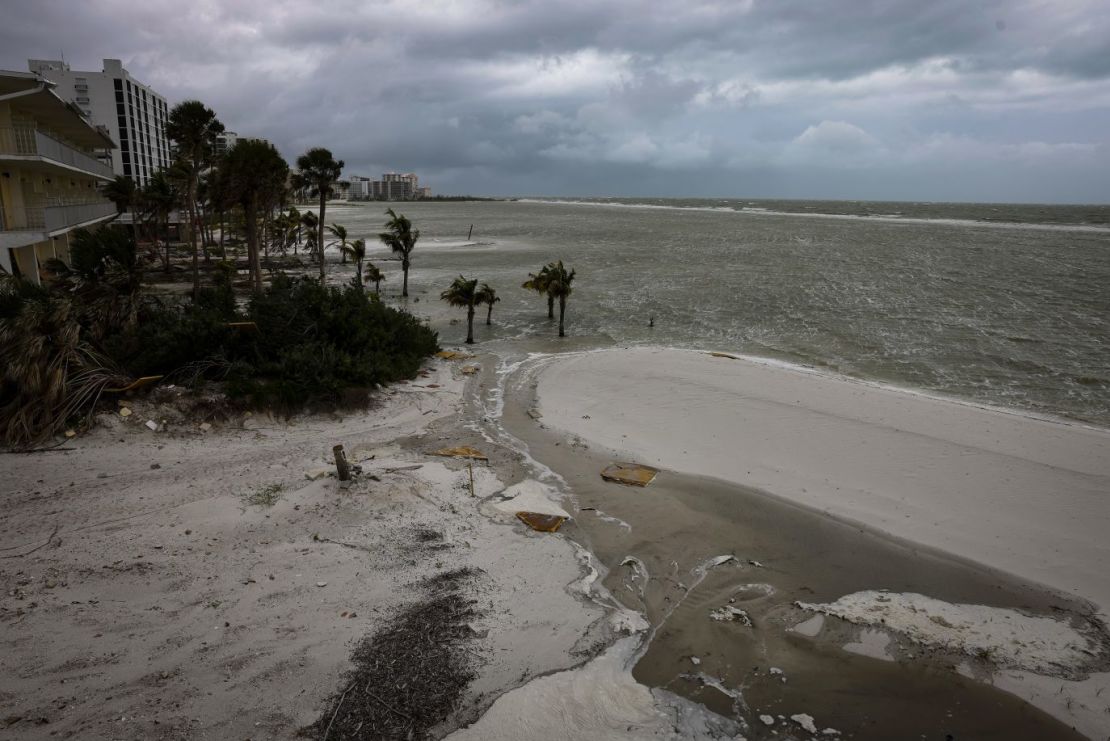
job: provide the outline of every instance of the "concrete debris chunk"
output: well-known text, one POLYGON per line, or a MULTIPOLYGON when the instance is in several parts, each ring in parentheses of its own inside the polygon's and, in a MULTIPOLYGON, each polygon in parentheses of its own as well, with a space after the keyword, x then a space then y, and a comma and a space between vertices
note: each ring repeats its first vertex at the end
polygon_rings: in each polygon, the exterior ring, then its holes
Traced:
POLYGON ((158 423, 153 420, 149 420, 144 424, 147 428, 153 431, 158 431, 159 427, 158 423))

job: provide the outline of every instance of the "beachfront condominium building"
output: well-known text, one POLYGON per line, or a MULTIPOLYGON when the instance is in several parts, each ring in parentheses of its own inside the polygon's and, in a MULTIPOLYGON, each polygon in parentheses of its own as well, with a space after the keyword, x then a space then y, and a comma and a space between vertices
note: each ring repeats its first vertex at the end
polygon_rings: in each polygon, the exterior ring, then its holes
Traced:
POLYGON ((235 132, 225 130, 223 133, 217 136, 215 151, 219 155, 225 154, 233 148, 238 141, 256 141, 264 143, 269 143, 267 139, 258 137, 251 137, 241 136, 235 132))
POLYGON ((372 197, 381 200, 411 200, 417 197, 418 183, 418 176, 413 173, 383 173, 381 181, 374 181, 372 185, 372 197))
POLYGON ((372 189, 373 179, 361 176, 353 175, 349 177, 348 199, 353 201, 368 200, 372 197, 372 189))
POLYGON ((103 126, 111 138, 120 145, 111 151, 110 162, 114 174, 130 176, 138 185, 144 185, 154 173, 170 165, 170 145, 165 133, 165 126, 169 111, 166 99, 147 86, 133 79, 118 59, 104 59, 102 72, 72 71, 68 64, 59 60, 28 60, 29 71, 55 84, 55 92, 65 100, 72 101, 94 125, 103 126))
POLYGON ((117 215, 116 207, 101 195, 100 187, 114 177, 107 154, 116 146, 104 129, 93 126, 78 110, 55 93, 54 84, 30 73, 0 71, 0 270, 41 285, 45 261, 55 257, 68 263, 70 235, 78 228, 97 228, 117 215))

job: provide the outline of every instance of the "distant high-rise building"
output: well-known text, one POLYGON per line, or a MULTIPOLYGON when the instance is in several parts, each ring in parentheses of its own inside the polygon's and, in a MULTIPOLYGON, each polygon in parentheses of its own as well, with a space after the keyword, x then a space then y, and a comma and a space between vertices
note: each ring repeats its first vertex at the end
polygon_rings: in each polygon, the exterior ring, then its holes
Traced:
POLYGON ((415 173, 384 173, 381 180, 373 182, 373 197, 382 200, 411 200, 417 197, 418 177, 415 173))
POLYGON ((119 143, 119 148, 111 151, 111 166, 114 174, 130 176, 140 185, 145 184, 154 173, 170 165, 170 145, 165 133, 165 126, 169 111, 166 99, 147 86, 133 79, 118 59, 104 59, 102 72, 73 71, 67 63, 59 60, 29 60, 28 65, 31 72, 55 84, 55 92, 62 98, 75 104, 94 125, 104 127, 111 139, 119 143))

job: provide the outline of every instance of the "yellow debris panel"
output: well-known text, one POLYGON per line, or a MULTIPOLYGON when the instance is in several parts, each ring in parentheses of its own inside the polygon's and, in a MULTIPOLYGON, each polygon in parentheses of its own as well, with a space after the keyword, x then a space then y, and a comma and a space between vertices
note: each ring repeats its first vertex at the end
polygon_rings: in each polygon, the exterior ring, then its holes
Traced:
POLYGON ((601 472, 602 478, 606 480, 634 486, 644 487, 651 483, 657 474, 659 470, 648 466, 631 463, 612 463, 601 472))
POLYGON ((487 461, 488 457, 479 450, 468 446, 459 446, 444 448, 433 452, 432 455, 445 457, 466 458, 477 460, 487 461))
POLYGON ((737 356, 727 353, 715 351, 709 353, 711 356, 732 359, 739 359, 737 356))
POLYGON ((541 532, 556 532, 566 520, 567 517, 530 512, 517 512, 516 517, 534 530, 541 532))
POLYGON ((480 371, 480 366, 476 365, 469 365, 461 367, 460 371, 465 375, 471 375, 475 374, 480 371))
POLYGON ((463 352, 448 350, 444 350, 436 353, 436 357, 447 360, 461 360, 473 358, 475 356, 463 352))

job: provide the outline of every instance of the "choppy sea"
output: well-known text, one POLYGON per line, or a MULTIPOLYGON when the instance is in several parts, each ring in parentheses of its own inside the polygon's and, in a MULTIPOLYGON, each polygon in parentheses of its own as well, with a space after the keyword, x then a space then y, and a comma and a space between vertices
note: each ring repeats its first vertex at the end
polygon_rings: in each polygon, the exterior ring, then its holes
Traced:
MULTIPOLYGON (((557 258, 577 270, 566 322, 576 345, 653 344, 733 351, 938 395, 1110 427, 1110 205, 1085 206, 688 199, 523 199, 514 201, 391 204, 422 229, 409 281, 413 297, 432 302, 459 273, 490 283, 500 294, 492 327, 476 326, 478 341, 557 340, 542 299, 520 287, 528 273, 557 258)), ((400 293, 400 268, 377 243, 387 204, 332 202, 325 220, 345 224, 353 238, 367 238, 371 259, 388 274, 383 294, 400 293)), ((466 333, 462 325, 441 330, 442 343, 459 342, 466 333)))

